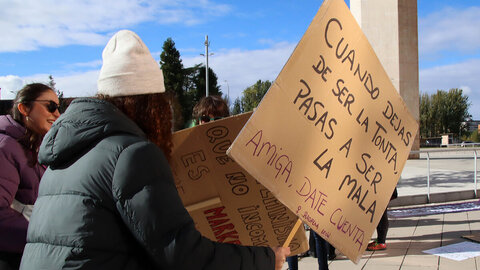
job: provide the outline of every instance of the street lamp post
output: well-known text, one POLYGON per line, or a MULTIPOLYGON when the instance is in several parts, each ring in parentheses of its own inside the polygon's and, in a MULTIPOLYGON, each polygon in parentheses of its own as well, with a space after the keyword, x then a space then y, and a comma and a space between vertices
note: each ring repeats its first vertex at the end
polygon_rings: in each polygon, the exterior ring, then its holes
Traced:
POLYGON ((208 35, 206 35, 205 38, 205 48, 206 66, 206 95, 208 98, 209 94, 209 90, 208 71, 208 50, 209 44, 208 39, 208 35))
POLYGON ((209 45, 208 36, 207 34, 205 37, 205 44, 204 42, 205 48, 205 54, 201 54, 199 55, 205 56, 206 60, 205 59, 206 65, 206 96, 209 96, 209 72, 208 59, 209 55, 212 55, 214 54, 212 53, 209 54, 208 49, 209 45))

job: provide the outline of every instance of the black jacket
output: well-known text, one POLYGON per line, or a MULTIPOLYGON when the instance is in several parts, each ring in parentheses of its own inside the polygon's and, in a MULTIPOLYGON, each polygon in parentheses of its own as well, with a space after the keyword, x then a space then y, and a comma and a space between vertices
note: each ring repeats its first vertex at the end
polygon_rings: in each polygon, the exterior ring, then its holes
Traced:
POLYGON ((213 242, 201 236, 179 198, 168 163, 161 150, 147 139, 138 126, 111 104, 102 100, 82 98, 74 100, 66 112, 55 123, 45 137, 40 149, 39 160, 49 166, 41 181, 39 196, 35 204, 28 231, 27 242, 20 269, 211 269, 274 269, 274 252, 268 247, 247 247, 213 242))

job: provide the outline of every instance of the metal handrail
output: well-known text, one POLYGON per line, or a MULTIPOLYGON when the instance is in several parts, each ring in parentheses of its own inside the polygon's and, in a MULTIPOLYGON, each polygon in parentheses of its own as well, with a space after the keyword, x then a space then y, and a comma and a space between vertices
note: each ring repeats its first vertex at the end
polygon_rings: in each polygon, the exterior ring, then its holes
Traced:
POLYGON ((409 153, 412 154, 426 154, 427 158, 427 202, 430 203, 430 153, 451 152, 473 152, 474 156, 474 195, 476 199, 477 197, 477 158, 478 156, 477 151, 480 150, 480 147, 476 147, 468 148, 463 147, 461 148, 456 148, 436 149, 432 149, 426 150, 428 149, 414 150, 409 153))

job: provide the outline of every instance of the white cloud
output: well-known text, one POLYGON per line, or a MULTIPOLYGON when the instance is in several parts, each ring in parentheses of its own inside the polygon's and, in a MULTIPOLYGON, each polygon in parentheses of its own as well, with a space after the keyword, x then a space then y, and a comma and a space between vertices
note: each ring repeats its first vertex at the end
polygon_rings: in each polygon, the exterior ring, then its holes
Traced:
POLYGON ((461 86, 465 86, 469 87, 471 92, 474 93, 476 89, 480 94, 480 59, 472 59, 467 61, 454 64, 441 66, 420 70, 420 91, 423 92, 432 93, 439 89, 446 90, 453 88, 460 88, 461 86))
POLYGON ((77 0, 65 0, 61 1, 49 0, 16 0, 12 1, 0 1, 0 8, 2 12, 0 18, 0 35, 2 39, 0 46, 0 52, 10 52, 34 50, 40 47, 57 47, 74 44, 85 45, 104 45, 113 31, 146 22, 190 24, 200 23, 212 17, 225 15, 231 8, 227 5, 215 4, 207 0, 196 1, 174 0, 165 1, 145 0, 105 0, 99 1, 77 0))
MULTIPOLYGON (((236 97, 240 97, 244 89, 253 85, 259 80, 275 80, 284 65, 295 48, 295 44, 280 43, 282 44, 276 44, 273 48, 260 50, 244 50, 234 49, 217 52, 209 58, 209 67, 212 68, 218 77, 218 83, 221 87, 223 93, 227 94, 229 88, 230 99, 233 101, 236 97)), ((205 62, 204 57, 196 56, 197 57, 181 58, 185 67, 189 67, 201 63, 205 62)))
POLYGON ((24 81, 21 77, 13 75, 8 75, 6 76, 0 76, 1 99, 13 99, 15 96, 16 91, 18 91, 24 85, 24 81))
POLYGON ((84 97, 93 96, 96 94, 97 86, 97 81, 99 74, 99 70, 92 70, 82 73, 77 73, 59 77, 55 77, 56 86, 59 90, 63 92, 65 97, 84 97))
POLYGON ((274 40, 266 38, 262 38, 264 39, 260 39, 258 40, 259 44, 269 45, 273 45, 277 43, 274 40))
POLYGON ((472 90, 471 87, 465 85, 461 85, 459 88, 463 90, 463 93, 467 95, 471 95, 472 94, 472 90))
POLYGON ((431 55, 441 51, 450 50, 458 51, 464 53, 470 53, 480 49, 480 15, 480 7, 470 7, 463 10, 449 8, 430 14, 424 18, 419 18, 419 51, 420 55, 431 55))
POLYGON ((102 64, 102 60, 94 60, 94 61, 78 63, 70 64, 71 65, 66 65, 67 69, 68 67, 75 68, 79 67, 82 68, 96 68, 101 66, 102 64))
MULTIPOLYGON (((225 94, 229 93, 232 101, 237 97, 241 96, 244 89, 254 84, 259 80, 275 80, 284 65, 295 48, 295 44, 280 43, 269 49, 251 51, 236 49, 219 51, 209 58, 209 67, 213 69, 218 77, 218 83, 225 94)), ((63 92, 65 97, 93 96, 96 91, 96 82, 99 73, 99 69, 94 69, 86 72, 69 74, 64 75, 52 74, 56 83, 56 87, 63 92)), ((11 92, 8 96, 8 91, 17 91, 25 84, 33 82, 48 82, 48 76, 51 74, 35 74, 35 75, 24 77, 15 76, 11 75, 0 77, 0 88, 2 88, 2 99, 10 99, 15 96, 11 92)), ((181 58, 185 67, 190 67, 200 63, 204 63, 205 59, 201 56, 181 58)), ((71 64, 72 67, 81 66, 94 67, 101 64, 101 61, 91 61, 93 62, 71 64)))
MULTIPOLYGON (((99 74, 99 70, 92 70, 87 72, 70 74, 62 76, 53 76, 57 89, 63 92, 64 97, 76 97, 93 96, 96 92, 96 82, 99 74)), ((18 76, 10 75, 0 77, 1 99, 13 99, 17 91, 21 89, 26 84, 35 82, 48 83, 50 74, 36 74, 22 78, 18 76)))
POLYGON ((468 95, 472 105, 469 110, 474 119, 480 119, 480 71, 480 59, 472 59, 470 60, 450 65, 438 66, 431 68, 420 70, 419 78, 420 82, 420 92, 433 93, 440 89, 447 91, 452 88, 459 88, 463 89, 465 94, 468 95))
MULTIPOLYGON (((250 51, 237 49, 225 50, 219 50, 209 58, 209 66, 214 70, 218 77, 218 84, 222 87, 222 91, 226 94, 229 87, 231 100, 241 96, 244 89, 254 84, 258 80, 275 80, 297 44, 280 43, 268 49, 250 51)), ((471 102, 470 112, 475 119, 480 119, 480 78, 480 59, 474 59, 454 64, 434 67, 420 70, 420 92, 434 93, 438 89, 448 90, 452 88, 461 88, 468 95, 471 102)), ((96 91, 96 81, 100 70, 96 69, 81 73, 59 75, 53 74, 58 89, 63 90, 65 97, 93 96, 96 91)), ((48 82, 48 74, 39 74, 23 78, 11 75, 0 77, 0 86, 2 90, 2 99, 5 99, 8 91, 15 91, 19 89, 26 83, 35 81, 48 82)), ((196 64, 204 63, 204 57, 200 56, 193 57, 182 57, 182 61, 185 67, 190 67, 196 64)), ((99 63, 93 61, 92 66, 99 63)), ((83 63, 79 65, 87 65, 83 63)))

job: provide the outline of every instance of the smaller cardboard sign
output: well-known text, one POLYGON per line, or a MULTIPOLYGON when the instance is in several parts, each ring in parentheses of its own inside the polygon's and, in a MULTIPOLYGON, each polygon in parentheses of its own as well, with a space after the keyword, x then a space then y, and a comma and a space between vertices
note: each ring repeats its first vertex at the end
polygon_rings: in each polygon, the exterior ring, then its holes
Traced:
MULTIPOLYGON (((194 220, 196 227, 202 235, 214 241, 252 246, 282 246, 290 233, 298 217, 275 198, 271 192, 258 182, 227 155, 226 151, 248 119, 252 113, 248 113, 237 116, 230 117, 180 131, 173 134, 173 148, 171 164, 177 190, 186 208, 194 220)), ((308 242, 302 225, 290 243, 292 255, 299 254, 308 250, 308 242)))
POLYGON ((356 263, 361 257, 389 201, 410 152, 418 126, 402 99, 394 87, 367 40, 343 0, 325 0, 323 4, 286 64, 252 116, 235 140, 227 153, 322 237, 356 263))

